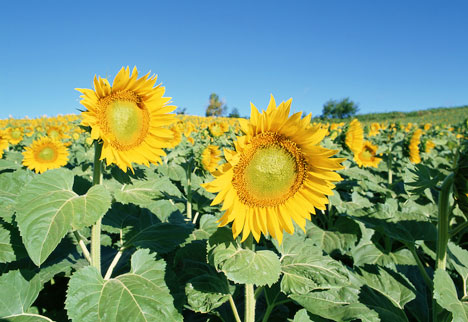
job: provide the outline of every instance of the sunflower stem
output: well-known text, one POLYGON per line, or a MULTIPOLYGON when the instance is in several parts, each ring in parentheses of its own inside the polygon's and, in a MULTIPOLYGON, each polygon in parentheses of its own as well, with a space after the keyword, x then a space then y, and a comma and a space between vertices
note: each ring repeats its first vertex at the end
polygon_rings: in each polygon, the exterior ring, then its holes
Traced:
POLYGON ((77 240, 82 251, 84 256, 89 263, 91 264, 92 262, 89 251, 88 250, 82 238, 78 232, 77 231, 73 231, 74 235, 77 240))
POLYGON ((390 148, 387 155, 387 159, 388 177, 388 184, 391 185, 392 185, 392 157, 391 148, 390 148))
MULTIPOLYGON (((438 217, 437 234, 436 257, 436 269, 446 270, 447 245, 449 240, 449 220, 450 210, 449 197, 452 189, 454 177, 454 173, 450 173, 445 179, 442 185, 441 190, 439 194, 438 205, 438 217)), ((441 309, 439 305, 433 297, 432 304, 433 321, 437 321, 441 309)))
MULTIPOLYGON (((244 321, 247 322, 255 322, 255 297, 254 288, 253 284, 245 284, 245 310, 244 321)), ((253 237, 251 233, 244 242, 244 247, 245 249, 254 250, 253 241, 253 237)))
POLYGON ((187 171, 186 169, 187 183, 187 204, 186 206, 187 216, 190 221, 192 221, 192 194, 191 185, 192 163, 192 159, 190 159, 189 163, 188 161, 187 171))
POLYGON ((241 322, 241 320, 238 313, 235 303, 231 295, 229 295, 229 303, 233 312, 234 317, 236 322, 241 322))
MULTIPOLYGON (((101 234, 101 218, 92 226, 91 235, 91 263, 101 274, 101 244, 100 240, 101 234)), ((93 169, 93 186, 101 184, 102 178, 102 163, 100 159, 102 150, 102 143, 95 140, 95 151, 93 169)))
POLYGON ((414 258, 421 273, 426 284, 432 292, 433 290, 433 284, 432 280, 427 273, 427 272, 415 248, 414 244, 410 243, 407 243, 406 246, 408 247, 412 254, 414 258))
POLYGON ((438 206, 438 226, 437 224, 438 232, 437 237, 436 260, 436 269, 440 269, 445 270, 446 266, 447 246, 449 238, 449 218, 450 212, 449 197, 452 189, 453 183, 453 172, 447 176, 442 185, 441 190, 439 195, 438 206))

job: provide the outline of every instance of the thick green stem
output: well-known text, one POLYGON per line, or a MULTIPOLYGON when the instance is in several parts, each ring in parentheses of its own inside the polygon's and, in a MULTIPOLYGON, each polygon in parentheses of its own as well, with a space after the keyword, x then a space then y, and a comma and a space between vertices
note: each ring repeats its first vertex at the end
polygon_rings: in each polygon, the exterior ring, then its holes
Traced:
MULTIPOLYGON (((245 284, 245 312, 244 321, 247 322, 255 322, 255 297, 254 288, 253 284, 245 284)), ((253 243, 253 237, 251 233, 248 238, 245 240, 244 245, 245 249, 247 249, 254 250, 253 243)))
MULTIPOLYGON (((101 234, 101 218, 92 226, 91 237, 91 261, 93 266, 101 273, 101 244, 100 240, 101 234)), ((102 167, 102 163, 100 159, 102 150, 102 143, 95 141, 95 150, 93 170, 93 185, 101 184, 102 178, 102 173, 101 169, 102 167)))
POLYGON ((438 206, 438 232, 437 237, 436 260, 436 269, 440 269, 445 270, 446 266, 447 246, 449 238, 449 218, 450 212, 449 197, 452 189, 453 183, 453 172, 447 176, 442 185, 441 190, 439 195, 438 206))

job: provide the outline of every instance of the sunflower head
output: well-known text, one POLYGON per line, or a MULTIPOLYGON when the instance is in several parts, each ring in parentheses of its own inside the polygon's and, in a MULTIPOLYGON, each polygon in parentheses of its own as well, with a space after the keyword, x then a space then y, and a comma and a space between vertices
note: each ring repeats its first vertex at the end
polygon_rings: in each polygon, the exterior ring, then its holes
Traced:
POLYGON ((370 142, 368 141, 364 141, 362 149, 359 153, 355 153, 354 155, 354 159, 358 165, 360 167, 364 166, 365 167, 373 167, 377 168, 382 159, 377 157, 376 158, 377 147, 370 142))
POLYGON ((362 125, 361 124, 357 119, 353 119, 350 123, 347 130, 346 135, 345 142, 349 149, 354 153, 359 153, 362 149, 364 138, 362 125))
POLYGON ((48 170, 61 167, 67 164, 68 160, 68 153, 67 149, 62 142, 48 137, 42 137, 32 142, 31 146, 25 148, 23 161, 23 165, 36 172, 37 173, 42 173, 48 170))
POLYGON ((421 162, 421 159, 419 151, 419 146, 422 133, 422 129, 416 129, 414 133, 410 140, 409 146, 409 150, 410 160, 412 163, 416 164, 421 162))
POLYGON ((219 146, 209 145, 203 151, 201 157, 201 163, 204 169, 210 172, 214 172, 218 166, 218 165, 221 160, 221 152, 218 147, 219 146))
POLYGON ((297 113, 289 117, 291 99, 277 106, 272 96, 267 110, 260 113, 252 103, 250 120, 239 119, 243 135, 234 142, 235 150, 223 150, 227 162, 214 173, 217 179, 203 186, 210 192, 218 193, 212 205, 223 203, 222 210, 226 210, 220 221, 221 227, 233 221, 232 227, 234 239, 243 232, 242 241, 251 234, 258 242, 261 234, 270 235, 281 243, 284 231, 292 234, 294 230, 293 221, 304 230, 306 221, 316 209, 326 210, 325 206, 328 202, 327 195, 333 195, 334 182, 343 180, 335 171, 343 168, 340 163, 345 159, 330 158, 338 151, 323 148, 319 145, 328 130, 319 125, 310 126, 311 115, 301 118, 302 113, 297 113))
POLYGON ((163 148, 170 146, 169 141, 174 135, 168 127, 175 119, 173 114, 167 114, 177 107, 168 104, 171 98, 163 97, 165 90, 161 85, 155 86, 156 76, 149 77, 149 73, 139 79, 136 67, 131 72, 128 67, 121 69, 115 77, 111 86, 107 79, 94 77, 94 90, 88 89, 76 89, 83 94, 81 102, 87 109, 82 114, 82 125, 91 127, 91 137, 95 140, 102 140, 103 146, 101 158, 106 160, 107 164, 114 163, 124 171, 128 168, 132 169, 132 162, 147 165, 160 162, 161 156, 165 155, 163 148))
POLYGON ((8 140, 10 144, 15 145, 21 142, 23 138, 24 132, 22 128, 18 127, 9 127, 7 131, 8 140))

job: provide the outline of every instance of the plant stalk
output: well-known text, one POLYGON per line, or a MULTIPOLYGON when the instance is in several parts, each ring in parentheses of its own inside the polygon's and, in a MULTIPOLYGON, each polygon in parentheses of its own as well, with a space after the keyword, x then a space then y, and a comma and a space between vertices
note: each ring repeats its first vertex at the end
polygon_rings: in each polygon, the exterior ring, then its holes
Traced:
POLYGON ((82 251, 84 256, 89 263, 91 264, 92 262, 89 251, 88 250, 83 240, 77 231, 73 231, 74 235, 77 240, 82 251))
POLYGON ((236 322, 241 322, 241 320, 238 313, 234 300, 233 301, 232 295, 229 295, 229 302, 235 318, 236 322))
MULTIPOLYGON (((101 244, 100 240, 101 234, 101 218, 92 226, 91 237, 91 261, 92 265, 101 273, 101 244)), ((102 150, 102 143, 95 141, 95 151, 93 169, 93 186, 101 184, 102 178, 102 163, 100 159, 102 150)))
POLYGON ((191 185, 192 165, 192 159, 191 159, 188 164, 187 171, 186 169, 187 181, 187 201, 186 208, 187 216, 190 221, 192 221, 192 194, 191 185))
POLYGON ((453 173, 450 173, 445 179, 442 185, 441 190, 439 195, 438 206, 438 224, 436 255, 436 269, 440 269, 445 270, 446 268, 447 246, 449 238, 449 218, 450 212, 449 197, 452 189, 453 183, 453 173))
MULTIPOLYGON (((252 284, 245 284, 245 310, 244 321, 247 322, 255 322, 255 300, 254 285, 252 284)), ((253 237, 251 233, 245 241, 244 244, 245 249, 254 250, 253 247, 253 237)))
POLYGON ((387 159, 388 177, 388 184, 391 185, 392 185, 392 154, 390 149, 388 152, 387 159))
POLYGON ((109 267, 105 275, 104 280, 106 280, 110 279, 111 276, 114 269, 122 255, 124 250, 124 248, 121 248, 117 253, 114 258, 109 267))
POLYGON ((407 244, 407 246, 410 250, 414 258, 421 273, 426 284, 432 292, 433 290, 433 284, 432 280, 427 273, 424 266, 419 257, 413 244, 407 244))

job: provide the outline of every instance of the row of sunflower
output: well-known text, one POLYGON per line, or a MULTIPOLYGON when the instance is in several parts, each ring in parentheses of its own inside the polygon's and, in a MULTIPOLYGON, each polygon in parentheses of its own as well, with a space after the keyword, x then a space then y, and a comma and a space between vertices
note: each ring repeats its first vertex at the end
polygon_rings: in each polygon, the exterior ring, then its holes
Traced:
POLYGON ((460 147, 461 140, 467 136, 468 123, 446 127, 398 123, 362 125, 357 119, 345 124, 316 122, 301 113, 290 114, 292 99, 277 104, 272 95, 265 111, 252 104, 250 119, 206 118, 171 114, 175 108, 154 75, 139 77, 137 69, 122 68, 112 81, 95 76, 93 89, 79 89, 85 110, 80 116, 1 121, 2 149, 7 151, 0 163, 0 207, 6 211, 0 214, 0 263, 4 264, 0 278, 0 318, 14 321, 19 319, 90 321, 218 321, 321 320, 348 321, 429 320, 429 312, 434 312, 433 321, 445 316, 459 318, 462 300, 452 291, 449 303, 438 295, 448 284, 461 290, 463 275, 468 269, 468 252, 462 248, 467 235, 466 215, 468 186, 465 173, 467 150, 460 147), (65 304, 46 305, 57 288, 65 295, 65 304), (27 267, 30 273, 25 280, 20 269, 27 267), (243 302, 244 313, 237 311, 243 302), (451 280, 460 271, 461 278, 451 280))

